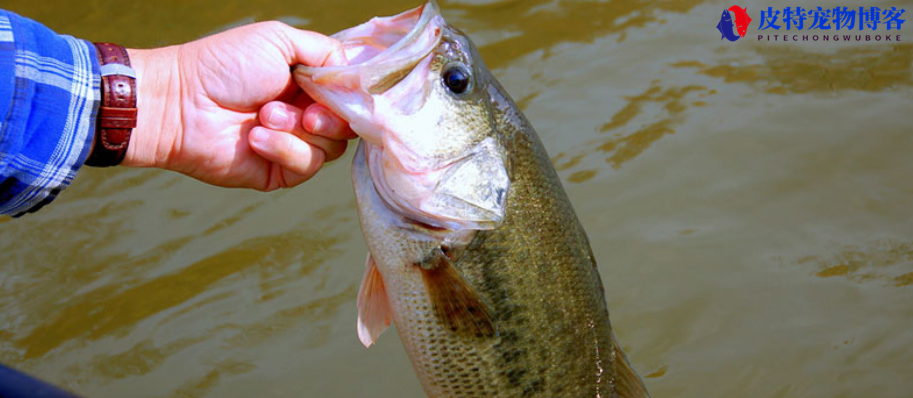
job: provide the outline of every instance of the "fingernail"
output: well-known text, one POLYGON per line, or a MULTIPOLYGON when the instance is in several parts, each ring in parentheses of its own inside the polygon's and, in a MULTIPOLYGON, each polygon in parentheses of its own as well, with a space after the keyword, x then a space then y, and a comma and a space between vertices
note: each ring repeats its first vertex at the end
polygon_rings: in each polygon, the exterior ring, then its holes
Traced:
POLYGON ((253 144, 262 145, 267 141, 268 137, 268 132, 260 128, 256 128, 250 131, 250 139, 253 144))
POLYGON ((328 120, 329 116, 325 111, 318 111, 315 116, 315 120, 312 133, 318 134, 322 133, 325 128, 330 124, 328 120))
POLYGON ((268 118, 268 122, 272 128, 283 128, 287 124, 288 116, 286 111, 280 107, 275 107, 270 113, 268 118))

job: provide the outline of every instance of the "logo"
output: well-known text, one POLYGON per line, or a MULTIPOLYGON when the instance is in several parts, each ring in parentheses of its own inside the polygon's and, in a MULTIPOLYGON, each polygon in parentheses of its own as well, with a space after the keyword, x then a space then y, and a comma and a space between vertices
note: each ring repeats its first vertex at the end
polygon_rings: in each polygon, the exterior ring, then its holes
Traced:
POLYGON ((720 21, 717 26, 717 28, 722 35, 721 40, 724 38, 732 42, 735 42, 746 35, 748 26, 750 24, 751 20, 747 13, 747 7, 744 8, 734 5, 727 10, 723 10, 720 21), (733 30, 733 26, 735 26, 737 30, 737 35, 733 30))
MULTIPOLYGON (((758 41, 789 42, 871 42, 902 42, 901 31, 905 9, 893 6, 887 7, 868 6, 852 7, 841 6, 829 8, 821 7, 786 6, 778 9, 771 7, 760 7, 759 25, 754 28, 758 41)), ((726 39, 732 43, 747 36, 752 19, 748 14, 747 7, 733 6, 723 10, 716 28, 721 34, 721 40, 726 39)))

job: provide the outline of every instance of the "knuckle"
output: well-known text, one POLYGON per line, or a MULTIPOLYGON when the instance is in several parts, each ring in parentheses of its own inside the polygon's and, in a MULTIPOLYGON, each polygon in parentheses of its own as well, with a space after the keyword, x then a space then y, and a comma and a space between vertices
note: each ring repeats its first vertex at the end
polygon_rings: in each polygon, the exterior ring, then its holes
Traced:
POLYGON ((270 30, 275 30, 277 31, 287 29, 288 25, 284 23, 279 21, 272 20, 270 21, 266 21, 258 23, 262 28, 270 30))
POLYGON ((281 142, 277 145, 279 154, 283 162, 287 162, 295 158, 295 154, 296 150, 295 143, 291 137, 283 136, 279 141, 281 142))

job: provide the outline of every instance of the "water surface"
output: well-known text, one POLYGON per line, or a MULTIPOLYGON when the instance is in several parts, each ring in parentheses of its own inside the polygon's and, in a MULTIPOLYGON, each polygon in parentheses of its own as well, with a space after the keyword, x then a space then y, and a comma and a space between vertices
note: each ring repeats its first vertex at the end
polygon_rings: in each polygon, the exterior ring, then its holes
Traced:
MULTIPOLYGON (((463 1, 441 2, 447 19, 475 39, 485 60, 538 129, 590 237, 605 284, 615 332, 655 397, 907 397, 913 389, 913 155, 910 111, 913 98, 913 36, 903 33, 901 43, 793 43, 720 40, 714 27, 727 3, 696 1, 463 1)), ((57 201, 39 213, 15 220, 0 219, 0 360, 89 397, 424 397, 395 333, 387 333, 368 351, 355 338, 355 298, 366 251, 358 226, 349 176, 351 152, 299 188, 266 194, 216 188, 170 172, 133 169, 85 169, 57 201)), ((65 33, 137 47, 154 47, 183 42, 248 22, 273 19, 328 33, 417 5, 415 1, 113 1, 11 0, 2 5, 65 33)), ((747 6, 754 17, 756 8, 796 6, 780 0, 747 6)), ((871 4, 913 9, 911 2, 871 4)))

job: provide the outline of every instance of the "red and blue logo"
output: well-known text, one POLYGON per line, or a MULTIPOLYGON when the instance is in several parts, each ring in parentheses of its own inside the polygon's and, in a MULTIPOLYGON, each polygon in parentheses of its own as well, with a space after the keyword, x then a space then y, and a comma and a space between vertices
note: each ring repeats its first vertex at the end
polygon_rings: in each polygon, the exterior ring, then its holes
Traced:
POLYGON ((748 26, 752 20, 747 13, 747 7, 743 8, 735 5, 726 10, 723 10, 720 21, 716 27, 722 35, 721 40, 724 38, 732 42, 735 42, 746 35, 748 26), (736 30, 732 30, 735 26, 736 30))
MULTIPOLYGON (((852 8, 843 6, 830 8, 816 7, 787 6, 781 9, 770 7, 762 8, 760 12, 757 41, 809 42, 874 41, 897 42, 901 41, 900 29, 905 20, 900 18, 906 11, 893 6, 881 8, 876 6, 852 8), (865 30, 870 30, 876 34, 860 34, 865 30), (885 31, 883 34, 878 31, 883 27, 885 31), (806 33, 794 31, 811 31, 806 33)), ((735 5, 722 11, 717 27, 722 39, 734 42, 746 36, 752 19, 745 8, 735 5)))

